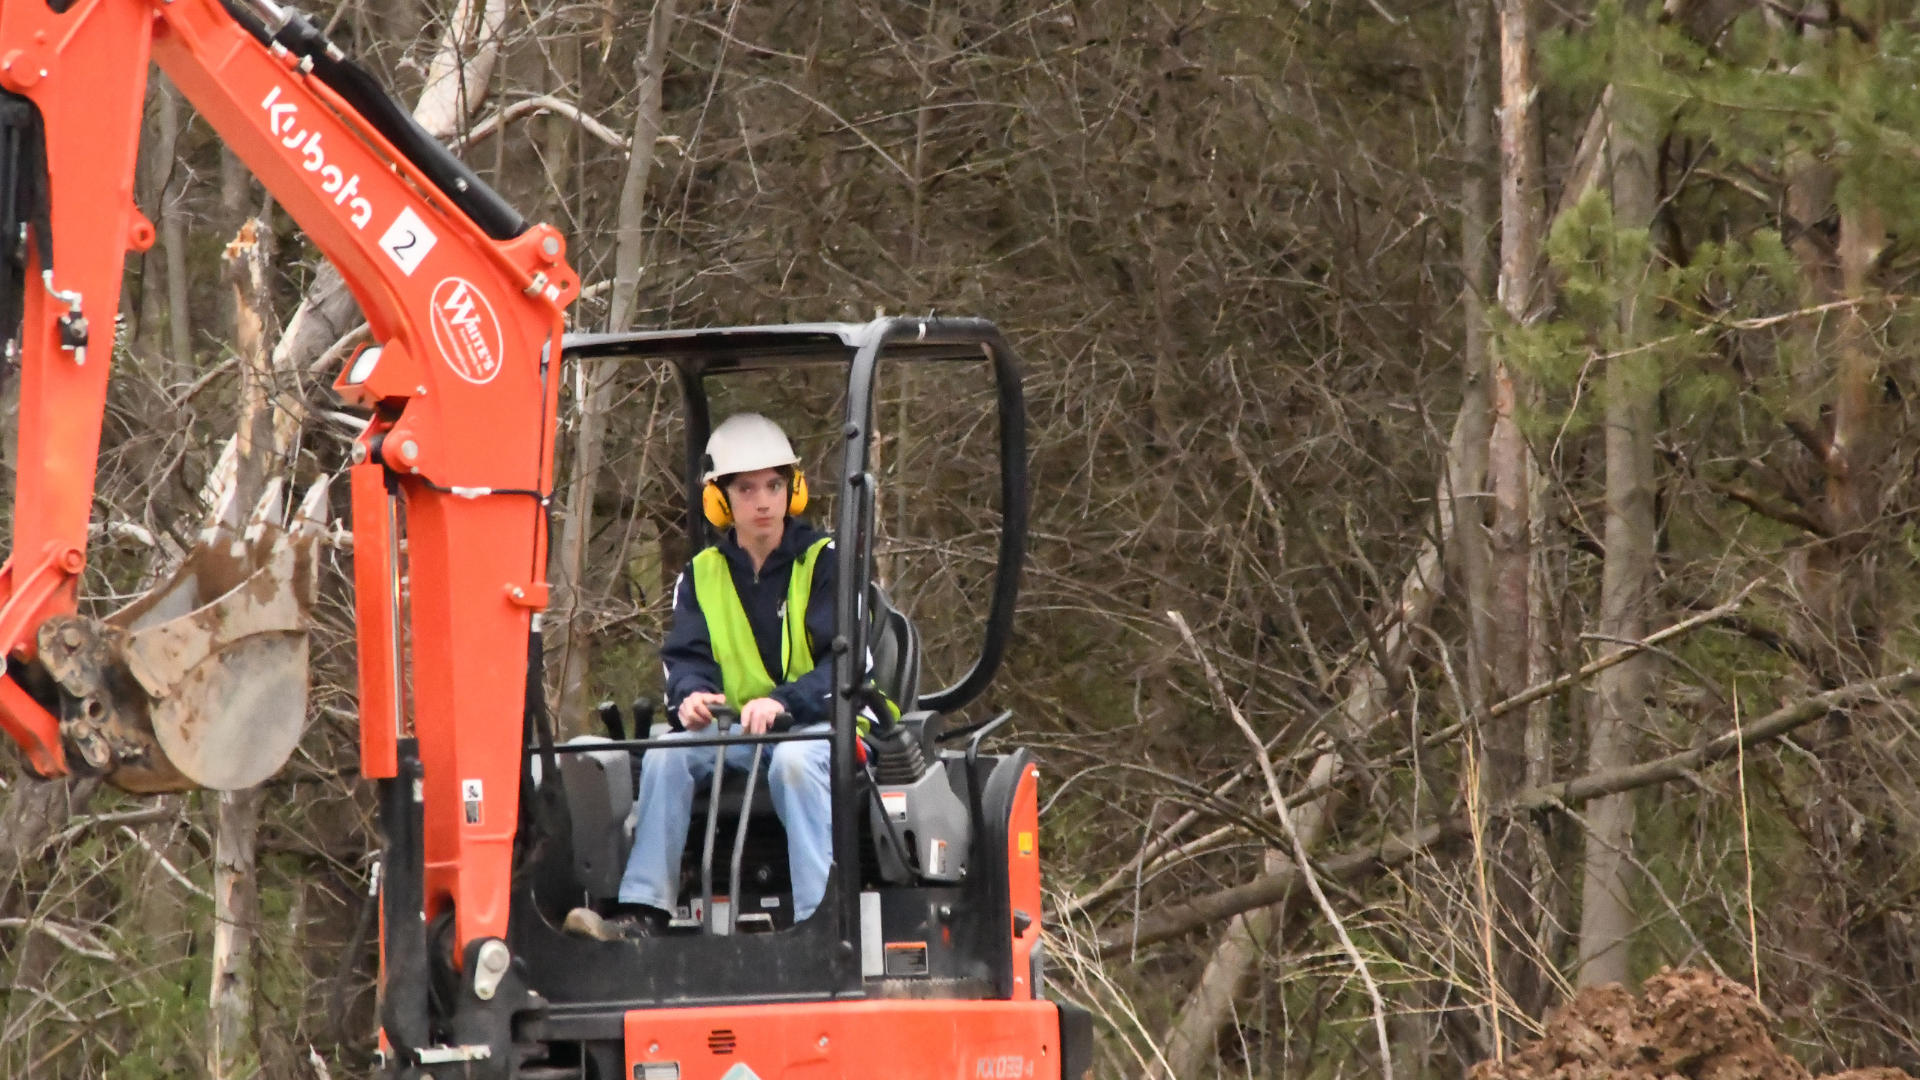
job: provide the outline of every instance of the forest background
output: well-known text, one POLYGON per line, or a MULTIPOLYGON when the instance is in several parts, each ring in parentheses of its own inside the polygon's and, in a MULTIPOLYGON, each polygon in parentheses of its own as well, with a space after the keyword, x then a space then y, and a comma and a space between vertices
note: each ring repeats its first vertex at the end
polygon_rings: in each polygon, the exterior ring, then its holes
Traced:
MULTIPOLYGON (((1018 5, 972 0, 341 1, 320 21, 513 203, 564 230, 587 289, 572 318, 582 331, 963 313, 996 319, 1027 362, 1035 515, 1017 642, 989 706, 1018 710, 1004 736, 1041 756, 1054 990, 1098 1015, 1101 1077, 1454 1076, 1524 1039, 1574 989, 1690 964, 1754 985, 1804 1063, 1920 1066, 1920 866, 1920 732, 1914 728, 1920 377, 1907 298, 1920 263, 1920 12, 1889 0, 1294 0, 1086 0, 1018 5)), ((252 794, 132 800, 86 782, 36 783, 9 762, 0 817, 0 1068, 17 1077, 360 1076, 372 1055, 372 944, 357 936, 376 836, 356 768, 348 549, 328 549, 310 731, 287 771, 252 794)), ((360 422, 325 389, 364 328, 337 278, 168 84, 154 78, 137 192, 161 242, 130 261, 85 591, 100 612, 141 591, 191 542, 223 486, 337 474, 360 422)), ((655 692, 666 588, 684 557, 676 392, 657 370, 596 366, 566 373, 549 691, 568 731, 585 731, 591 703, 655 692)), ((968 654, 992 548, 991 394, 977 371, 885 373, 881 570, 928 637, 936 684, 968 654)), ((789 424, 817 476, 831 478, 832 387, 806 381, 737 391, 789 424)))

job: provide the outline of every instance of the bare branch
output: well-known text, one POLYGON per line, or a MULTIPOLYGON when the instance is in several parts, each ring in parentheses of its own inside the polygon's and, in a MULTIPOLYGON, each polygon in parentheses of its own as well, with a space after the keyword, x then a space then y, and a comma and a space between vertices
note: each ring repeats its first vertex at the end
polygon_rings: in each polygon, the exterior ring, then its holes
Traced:
MULTIPOLYGON (((1884 699, 1920 686, 1920 669, 1910 668, 1897 674, 1850 684, 1782 707, 1753 724, 1723 734, 1697 748, 1635 766, 1593 774, 1526 791, 1488 814, 1489 820, 1511 818, 1544 809, 1572 809, 1602 795, 1638 789, 1684 777, 1702 767, 1734 755, 1738 750, 1774 740, 1838 708, 1884 699)), ((1101 935, 1098 953, 1109 958, 1148 944, 1172 939, 1211 923, 1286 899, 1302 880, 1298 868, 1262 876, 1243 884, 1160 909, 1151 919, 1101 935)), ((1331 882, 1354 883, 1399 866, 1422 852, 1467 838, 1470 826, 1463 814, 1385 838, 1366 848, 1319 862, 1318 872, 1331 882)))

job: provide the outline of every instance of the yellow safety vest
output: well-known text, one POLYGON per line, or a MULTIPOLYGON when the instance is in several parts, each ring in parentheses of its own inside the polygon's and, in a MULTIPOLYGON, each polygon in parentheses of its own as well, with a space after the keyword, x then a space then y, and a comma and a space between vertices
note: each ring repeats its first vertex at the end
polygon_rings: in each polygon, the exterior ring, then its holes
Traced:
POLYGON ((832 540, 824 536, 813 543, 793 564, 783 618, 781 648, 782 677, 778 684, 767 670, 732 578, 727 558, 716 547, 703 550, 692 559, 696 599, 705 617, 713 656, 721 668, 724 695, 735 709, 766 695, 777 685, 792 682, 814 669, 813 649, 805 626, 815 565, 819 554, 832 540))

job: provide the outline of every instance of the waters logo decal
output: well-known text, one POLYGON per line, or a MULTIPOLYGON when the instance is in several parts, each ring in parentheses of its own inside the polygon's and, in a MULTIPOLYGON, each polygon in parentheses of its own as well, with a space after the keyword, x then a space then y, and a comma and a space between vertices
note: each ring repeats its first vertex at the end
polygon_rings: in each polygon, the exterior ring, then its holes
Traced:
POLYGON ((476 385, 485 385, 499 373, 503 354, 503 341, 500 326, 491 304, 477 287, 463 278, 451 275, 438 283, 431 297, 431 326, 436 345, 451 369, 463 379, 476 385))

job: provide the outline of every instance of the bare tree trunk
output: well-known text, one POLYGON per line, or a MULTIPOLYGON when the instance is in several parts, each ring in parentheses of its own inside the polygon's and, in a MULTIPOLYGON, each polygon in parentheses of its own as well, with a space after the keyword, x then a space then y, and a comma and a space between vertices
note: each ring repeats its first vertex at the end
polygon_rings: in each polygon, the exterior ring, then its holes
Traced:
MULTIPOLYGON (((1530 450, 1519 428, 1516 413, 1524 401, 1517 374, 1495 348, 1489 470, 1494 490, 1493 562, 1495 585, 1495 645, 1491 662, 1496 693, 1505 698, 1525 688, 1529 674, 1530 450)), ((1500 145, 1502 166, 1500 303, 1509 321, 1525 324, 1534 313, 1542 223, 1539 202, 1539 161, 1533 107, 1531 0, 1500 0, 1502 96, 1500 145)), ((1492 739, 1495 773, 1518 780, 1524 776, 1524 762, 1516 760, 1522 745, 1518 726, 1505 737, 1492 739)))
MULTIPOLYGON (((219 202, 213 225, 217 235, 234 237, 256 211, 253 176, 233 150, 223 144, 220 149, 220 175, 219 202)), ((230 327, 245 316, 235 306, 235 293, 224 289, 220 294, 220 321, 230 327)))
MULTIPOLYGON (((1878 470, 1886 453, 1885 395, 1881 387, 1878 347, 1860 303, 1842 310, 1835 400, 1827 498, 1836 535, 1862 529, 1880 515, 1880 486, 1878 470)), ((1872 288, 1872 270, 1888 240, 1882 212, 1863 195, 1856 194, 1842 204, 1838 250, 1843 297, 1857 302, 1867 299, 1872 288)))
MULTIPOLYGON (((1276 935, 1286 924, 1286 901, 1239 916, 1227 928, 1201 976, 1173 1021, 1165 1042, 1163 1070, 1157 1062, 1143 1075, 1149 1079, 1187 1080, 1205 1075, 1214 1058, 1219 1030, 1233 1018, 1236 1005, 1276 935)), ((1310 850, 1319 843, 1329 818, 1333 793, 1329 792, 1295 812, 1295 825, 1303 842, 1310 850)), ((1326 754, 1316 759, 1307 782, 1309 786, 1323 786, 1331 779, 1337 763, 1336 755, 1326 754)), ((1264 853, 1264 873, 1287 872, 1294 860, 1276 849, 1264 853)))
POLYGON ((268 277, 270 235, 263 221, 253 218, 241 226, 233 242, 226 249, 227 272, 235 303, 234 344, 241 373, 241 401, 235 436, 233 502, 249 513, 265 491, 269 475, 275 470, 276 457, 286 449, 286 441, 279 437, 286 428, 274 405, 276 373, 268 342, 272 316, 268 277))
POLYGON ((501 51, 501 34, 508 8, 506 0, 460 0, 445 25, 442 38, 430 63, 413 117, 432 135, 443 139, 456 133, 486 98, 501 51))
POLYGON ((616 231, 615 272, 608 326, 609 332, 621 332, 631 328, 645 243, 644 220, 646 193, 656 142, 661 126, 661 91, 668 49, 676 17, 676 0, 657 0, 649 31, 646 51, 637 65, 637 102, 630 156, 621 194, 616 231))
POLYGON ((257 1051, 252 1053, 253 943, 258 921, 258 889, 255 846, 259 821, 260 788, 218 793, 215 845, 214 880, 215 915, 209 1001, 207 1066, 211 1080, 251 1075, 257 1066, 257 1051))
MULTIPOLYGON (((1535 467, 1516 416, 1527 397, 1519 375, 1496 346, 1491 390, 1493 422, 1489 445, 1489 481, 1493 494, 1491 672, 1495 697, 1506 698, 1529 686, 1533 662, 1532 475, 1535 467)), ((1533 0, 1499 0, 1501 200, 1501 266, 1498 295, 1507 320, 1525 325, 1537 313, 1543 220, 1533 58, 1533 0)), ((1511 827, 1496 843, 1496 886, 1502 935, 1507 947, 1498 972, 1499 992, 1518 1002, 1532 1001, 1538 980, 1526 948, 1534 921, 1529 847, 1523 828, 1511 827)), ((1528 724, 1532 709, 1516 710, 1494 721, 1485 735, 1487 797, 1498 802, 1525 786, 1528 778, 1528 724)))
MULTIPOLYGON (((1615 228, 1629 237, 1615 248, 1624 295, 1618 317, 1620 355, 1608 361, 1606 373, 1606 485, 1605 552, 1597 627, 1603 656, 1621 651, 1620 642, 1644 639, 1651 623, 1656 584, 1655 450, 1660 365, 1649 353, 1631 351, 1649 338, 1654 295, 1646 285, 1655 261, 1650 243, 1640 263, 1631 236, 1652 226, 1658 198, 1655 158, 1658 134, 1653 114, 1638 91, 1616 86, 1608 143, 1615 228)), ((1631 794, 1599 798, 1587 806, 1577 983, 1585 986, 1627 982, 1629 937, 1636 922, 1629 894, 1634 811, 1631 794)), ((1643 652, 1599 673, 1588 724, 1588 772, 1628 766, 1635 758, 1636 732, 1647 723, 1654 678, 1653 655, 1643 652)))
POLYGON ((587 687, 591 633, 586 619, 584 574, 587 548, 593 529, 593 505, 604 448, 606 416, 611 407, 617 362, 600 360, 576 369, 575 394, 578 414, 564 515, 558 524, 553 579, 554 617, 549 624, 553 650, 558 654, 558 694, 553 713, 564 727, 580 711, 587 687))
MULTIPOLYGON (((209 997, 207 1063, 211 1080, 250 1075, 258 1068, 258 1046, 253 1044, 253 944, 257 930, 259 903, 255 851, 261 804, 260 788, 218 793, 215 835, 213 941, 209 997)), ((216 508, 227 502, 247 514, 263 495, 269 478, 289 445, 291 430, 274 404, 276 378, 268 345, 271 310, 266 271, 270 255, 263 222, 253 218, 245 223, 225 253, 235 309, 234 343, 242 375, 241 409, 235 432, 231 491, 211 501, 216 508)))
MULTIPOLYGON (((555 713, 563 724, 580 711, 588 678, 590 634, 583 617, 584 575, 608 411, 612 404, 617 361, 601 360, 576 373, 576 401, 579 412, 566 506, 555 545, 553 646, 559 657, 559 682, 555 713)), ((617 229, 615 267, 608 330, 618 332, 631 328, 644 252, 645 198, 656 139, 661 126, 661 84, 676 13, 674 0, 657 0, 646 49, 636 64, 639 81, 632 147, 621 195, 617 229)))
MULTIPOLYGON (((164 217, 166 189, 171 177, 176 147, 174 133, 165 129, 163 113, 170 87, 157 73, 149 81, 147 97, 143 105, 141 139, 135 169, 135 204, 157 230, 164 217)), ((162 360, 161 370, 165 370, 166 351, 161 342, 165 317, 163 279, 164 247, 157 245, 138 255, 130 253, 129 271, 138 264, 139 301, 135 309, 126 313, 132 320, 131 346, 143 358, 162 360)), ((130 271, 125 288, 131 289, 135 279, 130 271)))
MULTIPOLYGON (((160 242, 164 252, 167 306, 172 358, 178 372, 184 375, 193 369, 192 342, 189 308, 189 287, 184 209, 177 204, 185 181, 183 176, 164 186, 160 199, 160 242)), ((160 131, 165 150, 164 160, 171 166, 181 128, 178 93, 162 75, 157 77, 160 87, 160 131)))
MULTIPOLYGON (((570 227, 565 197, 573 177, 578 125, 569 117, 554 113, 549 116, 544 126, 542 153, 547 187, 541 200, 549 218, 560 223, 563 229, 570 227)), ((548 93, 577 103, 582 100, 581 72, 583 21, 558 14, 566 30, 548 45, 551 61, 546 74, 548 93)))
POLYGON ((1486 702, 1492 633, 1491 554, 1488 545, 1486 488, 1492 423, 1487 314, 1490 295, 1490 237, 1494 216, 1492 174, 1494 167, 1492 71, 1487 48, 1492 19, 1491 0, 1466 0, 1465 64, 1467 75, 1463 104, 1463 153, 1466 163, 1462 192, 1462 307, 1466 321, 1462 362, 1463 395, 1450 452, 1449 486, 1453 497, 1455 559, 1469 621, 1467 690, 1474 702, 1486 702))

